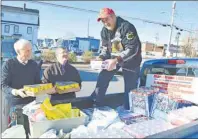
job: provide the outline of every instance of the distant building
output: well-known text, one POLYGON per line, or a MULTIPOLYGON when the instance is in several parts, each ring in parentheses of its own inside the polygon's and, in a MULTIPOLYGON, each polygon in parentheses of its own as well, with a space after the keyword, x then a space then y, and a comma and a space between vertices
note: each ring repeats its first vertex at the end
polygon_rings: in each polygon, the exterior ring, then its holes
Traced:
POLYGON ((64 40, 62 44, 62 46, 67 47, 67 48, 69 51, 80 52, 78 51, 82 52, 89 51, 95 52, 98 52, 100 43, 100 40, 93 38, 85 38, 77 37, 75 38, 74 38, 70 40, 64 40))
MULTIPOLYGON (((182 46, 179 46, 171 44, 169 48, 169 50, 172 56, 181 55, 182 55, 182 46)), ((167 44, 165 44, 164 47, 164 52, 166 52, 167 48, 167 44)))
POLYGON ((36 45, 37 44, 38 30, 40 25, 39 14, 39 10, 34 9, 30 9, 26 8, 26 4, 22 7, 23 8, 10 6, 2 5, 1 4, 2 10, 1 15, 2 21, 1 19, 2 33, 2 39, 16 39, 23 38, 29 40, 34 46, 34 44, 36 45))
POLYGON ((142 42, 142 52, 153 51, 154 48, 154 44, 150 42, 142 42))
POLYGON ((79 49, 82 51, 89 51, 98 52, 100 43, 100 40, 92 38, 84 38, 76 37, 77 42, 78 40, 79 45, 79 49))
POLYGON ((158 44, 157 45, 151 42, 142 42, 142 55, 144 56, 148 55, 159 56, 163 56, 164 52, 164 45, 158 44))
POLYGON ((37 46, 41 48, 44 47, 44 40, 42 39, 37 39, 37 46))
POLYGON ((54 44, 54 40, 49 38, 45 38, 43 43, 44 43, 45 48, 46 47, 50 47, 49 48, 53 46, 54 44))

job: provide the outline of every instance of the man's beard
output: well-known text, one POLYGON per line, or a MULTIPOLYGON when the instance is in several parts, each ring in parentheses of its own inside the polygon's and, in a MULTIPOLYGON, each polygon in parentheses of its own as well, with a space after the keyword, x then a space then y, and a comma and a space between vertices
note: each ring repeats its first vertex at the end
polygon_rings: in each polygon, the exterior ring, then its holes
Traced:
POLYGON ((112 31, 113 29, 113 27, 111 26, 105 26, 107 29, 112 31))

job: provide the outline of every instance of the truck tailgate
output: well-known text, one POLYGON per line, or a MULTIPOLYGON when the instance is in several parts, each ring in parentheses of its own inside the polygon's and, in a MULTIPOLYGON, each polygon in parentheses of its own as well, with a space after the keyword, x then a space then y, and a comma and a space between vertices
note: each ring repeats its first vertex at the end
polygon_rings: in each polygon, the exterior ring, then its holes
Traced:
MULTIPOLYGON (((67 103, 71 102, 73 107, 76 107, 80 109, 91 108, 93 106, 93 102, 91 98, 92 97, 77 97, 79 98, 71 99, 67 99, 61 102, 57 102, 60 103, 67 103)), ((109 94, 105 96, 104 106, 108 106, 112 108, 115 108, 123 104, 124 102, 124 93, 118 93, 114 94, 109 94)), ((53 106, 54 105, 58 103, 54 101, 53 101, 51 102, 53 106)))

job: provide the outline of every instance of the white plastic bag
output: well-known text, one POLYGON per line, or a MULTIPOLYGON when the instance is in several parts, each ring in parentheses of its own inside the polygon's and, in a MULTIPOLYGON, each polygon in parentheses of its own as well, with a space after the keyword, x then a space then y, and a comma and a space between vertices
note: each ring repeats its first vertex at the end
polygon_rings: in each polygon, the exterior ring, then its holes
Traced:
POLYGON ((118 121, 119 121, 118 113, 116 111, 112 109, 108 110, 101 110, 95 109, 92 116, 92 121, 88 124, 88 128, 93 130, 95 131, 105 129, 107 128, 112 124, 118 121))
POLYGON ((34 101, 26 105, 22 108, 23 110, 23 114, 27 115, 28 116, 33 115, 31 114, 35 113, 36 110, 40 108, 40 104, 37 104, 36 101, 34 101))
POLYGON ((12 127, 5 130, 2 134, 2 138, 26 138, 25 130, 24 129, 23 125, 14 125, 16 126, 12 126, 12 127))

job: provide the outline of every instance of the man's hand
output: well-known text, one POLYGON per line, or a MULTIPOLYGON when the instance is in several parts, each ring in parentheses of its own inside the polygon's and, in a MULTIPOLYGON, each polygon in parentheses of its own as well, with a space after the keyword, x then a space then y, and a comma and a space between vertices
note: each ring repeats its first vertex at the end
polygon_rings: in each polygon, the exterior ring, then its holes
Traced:
POLYGON ((117 61, 117 59, 109 59, 104 61, 108 62, 108 66, 107 70, 110 71, 114 70, 115 68, 113 67, 116 67, 117 61))
POLYGON ((99 57, 97 57, 93 60, 98 61, 103 61, 103 59, 98 56, 99 57))
POLYGON ((52 87, 54 88, 50 89, 50 92, 46 94, 51 94, 49 95, 57 93, 57 88, 56 87, 52 87))
POLYGON ((25 94, 28 96, 35 97, 35 93, 30 91, 25 91, 25 94))
POLYGON ((24 90, 22 89, 14 89, 13 88, 12 93, 14 96, 19 96, 23 98, 27 97, 27 95, 26 95, 24 90))

